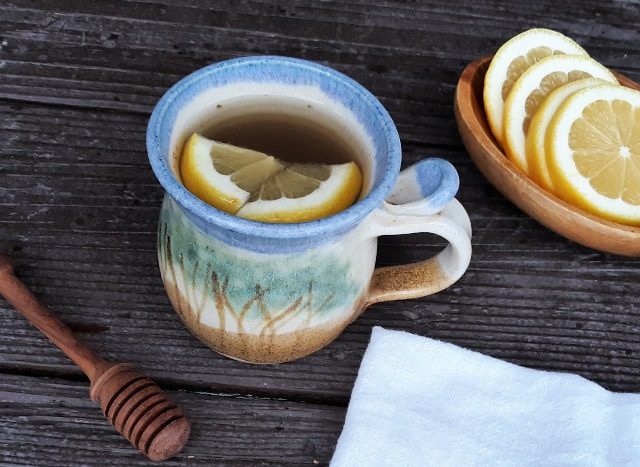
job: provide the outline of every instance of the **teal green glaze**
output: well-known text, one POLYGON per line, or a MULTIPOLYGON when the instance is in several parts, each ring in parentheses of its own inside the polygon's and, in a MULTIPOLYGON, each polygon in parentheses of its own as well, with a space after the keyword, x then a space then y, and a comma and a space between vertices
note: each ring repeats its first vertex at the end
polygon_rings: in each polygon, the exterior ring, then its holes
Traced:
POLYGON ((340 312, 351 307, 366 285, 355 280, 348 261, 337 251, 333 254, 327 252, 326 248, 321 252, 313 251, 283 254, 263 254, 232 247, 217 239, 206 235, 194 226, 170 197, 166 196, 162 206, 159 224, 158 247, 160 266, 164 280, 172 280, 186 297, 210 294, 209 301, 224 300, 228 312, 242 315, 244 320, 272 319, 280 313, 294 309, 301 312, 319 315, 333 311, 340 312), (192 290, 183 290, 186 286, 192 290))

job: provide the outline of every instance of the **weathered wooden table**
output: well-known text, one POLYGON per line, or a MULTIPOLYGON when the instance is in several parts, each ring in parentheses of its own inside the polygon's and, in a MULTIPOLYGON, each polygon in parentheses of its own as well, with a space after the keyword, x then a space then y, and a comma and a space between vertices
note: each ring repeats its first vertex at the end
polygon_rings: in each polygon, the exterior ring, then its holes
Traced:
MULTIPOLYGON (((343 424, 352 386, 373 325, 403 330, 453 343, 524 366, 579 374, 615 391, 640 392, 640 260, 587 249, 554 234, 517 209, 487 182, 470 160, 458 136, 452 105, 456 81, 466 65, 522 30, 536 26, 554 28, 574 38, 602 63, 636 81, 640 80, 640 2, 634 0, 565 2, 475 1, 250 1, 89 1, 4 0, 0 16, 0 250, 16 257, 19 277, 93 348, 112 361, 128 361, 157 381, 191 418, 192 435, 182 454, 164 465, 328 465, 343 424), (328 64, 357 80, 379 97, 396 122, 404 145, 404 166, 430 155, 452 161, 461 176, 459 198, 472 217, 474 253, 469 270, 455 286, 432 297, 373 306, 335 342, 313 355, 288 364, 257 366, 236 362, 213 353, 187 332, 169 305, 157 270, 156 225, 162 192, 146 160, 145 133, 148 117, 158 98, 181 77, 209 63, 232 57, 278 53, 328 64)), ((146 465, 149 461, 130 446, 106 421, 88 395, 88 380, 66 357, 4 301, 0 300, 0 465, 146 465)), ((379 265, 416 260, 438 245, 431 237, 414 235, 380 241, 379 265)))

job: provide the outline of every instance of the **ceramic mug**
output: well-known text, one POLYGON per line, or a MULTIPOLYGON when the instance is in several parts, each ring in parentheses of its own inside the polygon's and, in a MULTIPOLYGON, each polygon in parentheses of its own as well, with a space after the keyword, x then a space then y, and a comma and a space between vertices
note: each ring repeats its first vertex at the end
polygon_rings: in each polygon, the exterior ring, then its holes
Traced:
POLYGON ((468 214, 454 196, 459 186, 456 169, 442 159, 426 159, 400 173, 401 153, 400 139, 391 117, 376 98, 355 81, 326 66, 287 57, 265 56, 234 59, 207 66, 179 81, 159 101, 148 123, 147 146, 151 167, 166 193, 161 208, 158 231, 158 256, 161 275, 171 303, 189 330, 212 349, 231 358, 254 363, 273 363, 293 360, 317 351, 335 339, 365 309, 376 302, 420 297, 442 291, 460 278, 468 267, 471 255, 471 228, 468 214), (358 201, 346 210, 319 220, 294 224, 269 224, 243 219, 213 208, 186 190, 179 179, 178 160, 183 143, 194 132, 200 132, 231 112, 254 112, 260 109, 293 114, 291 118, 309 118, 342 132, 345 138, 356 150, 357 162, 363 173, 363 191, 358 201), (434 256, 413 264, 375 268, 378 236, 427 232, 442 236, 449 244, 434 256))

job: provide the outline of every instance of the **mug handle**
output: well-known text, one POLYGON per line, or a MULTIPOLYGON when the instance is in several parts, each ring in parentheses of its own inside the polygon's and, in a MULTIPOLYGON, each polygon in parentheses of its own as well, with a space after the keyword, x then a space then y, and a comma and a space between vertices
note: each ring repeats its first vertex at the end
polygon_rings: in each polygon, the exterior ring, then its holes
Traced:
POLYGON ((471 257, 471 225, 469 217, 463 206, 454 198, 459 186, 459 179, 456 169, 448 162, 438 158, 428 158, 402 171, 393 189, 381 207, 372 214, 372 236, 397 235, 422 232, 435 234, 450 242, 445 248, 433 257, 414 263, 376 268, 371 279, 365 308, 375 303, 386 301, 415 298, 433 294, 450 286, 462 276, 468 267, 471 257))

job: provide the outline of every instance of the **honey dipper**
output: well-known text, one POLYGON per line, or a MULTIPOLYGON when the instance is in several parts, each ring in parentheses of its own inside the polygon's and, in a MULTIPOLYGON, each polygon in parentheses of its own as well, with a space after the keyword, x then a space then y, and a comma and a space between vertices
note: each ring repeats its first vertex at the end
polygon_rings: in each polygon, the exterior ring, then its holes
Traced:
POLYGON ((5 255, 0 254, 0 294, 79 366, 91 381, 90 396, 93 400, 100 403, 103 412, 111 424, 135 446, 152 460, 157 461, 164 460, 176 454, 182 449, 188 438, 190 430, 190 423, 179 408, 165 397, 164 393, 151 379, 133 371, 128 364, 122 363, 113 364, 103 358, 74 336, 70 328, 57 318, 50 309, 40 303, 21 281, 15 276, 12 259, 5 255))

